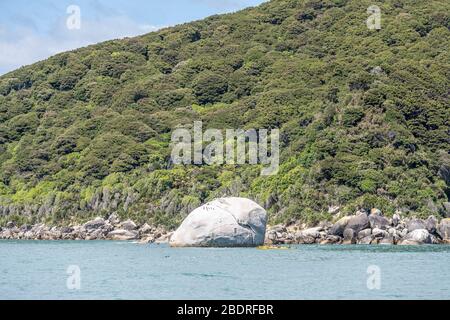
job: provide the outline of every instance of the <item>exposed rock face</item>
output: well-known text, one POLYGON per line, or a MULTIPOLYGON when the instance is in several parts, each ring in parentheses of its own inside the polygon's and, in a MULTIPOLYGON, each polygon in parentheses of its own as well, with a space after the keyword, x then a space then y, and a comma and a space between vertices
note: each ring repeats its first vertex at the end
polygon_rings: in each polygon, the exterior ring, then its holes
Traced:
POLYGON ((372 234, 372 230, 369 228, 370 229, 365 229, 359 232, 357 237, 359 238, 357 239, 361 239, 371 235, 372 234))
POLYGON ((347 224, 346 228, 350 228, 354 230, 356 233, 360 232, 360 231, 370 227, 370 222, 368 217, 365 213, 361 213, 359 214, 351 217, 347 224))
POLYGON ((388 219, 380 215, 376 215, 372 214, 369 217, 370 226, 373 230, 375 228, 384 229, 388 228, 390 224, 388 219))
POLYGON ((370 235, 368 236, 367 236, 363 238, 358 241, 358 244, 371 244, 374 239, 375 238, 371 235, 370 235))
POLYGON ((408 233, 405 238, 401 241, 400 245, 413 245, 426 244, 430 244, 432 243, 432 239, 429 233, 426 229, 416 229, 411 232, 408 233))
POLYGON ((352 216, 347 216, 343 217, 333 224, 322 222, 315 228, 303 229, 304 225, 295 225, 269 227, 266 240, 268 244, 353 244, 379 244, 383 245, 410 244, 414 245, 423 244, 435 244, 450 243, 450 219, 443 219, 439 224, 436 216, 431 216, 425 220, 414 218, 409 218, 403 219, 399 210, 393 215, 392 219, 385 218, 380 210, 373 208, 368 216, 366 210, 359 210, 352 216), (412 231, 408 231, 408 226, 412 231))
POLYGON ((445 217, 450 218, 450 202, 444 202, 443 204, 443 208, 445 217))
POLYGON ((105 225, 105 220, 102 218, 99 217, 93 220, 89 221, 83 225, 85 229, 89 230, 92 229, 97 229, 105 225))
POLYGON ((372 234, 375 238, 380 239, 384 238, 389 236, 389 233, 386 231, 378 228, 374 228, 372 231, 372 234))
POLYGON ((343 244, 355 244, 356 242, 356 232, 352 229, 350 228, 346 228, 343 233, 343 244))
POLYGON ((323 231, 323 227, 315 227, 317 228, 312 228, 306 229, 296 233, 295 236, 296 243, 301 244, 313 244, 317 241, 315 240, 321 237, 321 231, 323 231))
POLYGON ((438 222, 436 218, 434 216, 430 216, 425 222, 426 227, 427 231, 431 234, 435 234, 437 231, 437 226, 438 222))
POLYGON ((127 220, 123 222, 120 225, 121 228, 125 230, 131 231, 137 229, 137 225, 132 221, 131 220, 127 220))
POLYGON ((419 219, 412 219, 407 222, 407 228, 409 232, 411 232, 418 229, 426 229, 426 224, 423 220, 419 219))
POLYGON ((398 225, 400 222, 401 218, 399 214, 397 213, 395 213, 392 218, 392 224, 394 227, 398 226, 398 225))
POLYGON ((450 218, 446 218, 441 221, 438 227, 438 233, 439 235, 444 241, 449 242, 450 242, 450 218))
POLYGON ((170 240, 170 245, 174 247, 221 247, 258 246, 263 244, 265 235, 267 216, 266 211, 260 206, 251 200, 243 198, 221 198, 206 204, 196 209, 188 215, 179 228, 175 231, 170 240))
POLYGON ((329 232, 329 234, 337 236, 343 236, 343 233, 348 223, 351 218, 350 216, 345 216, 336 222, 331 228, 329 232))

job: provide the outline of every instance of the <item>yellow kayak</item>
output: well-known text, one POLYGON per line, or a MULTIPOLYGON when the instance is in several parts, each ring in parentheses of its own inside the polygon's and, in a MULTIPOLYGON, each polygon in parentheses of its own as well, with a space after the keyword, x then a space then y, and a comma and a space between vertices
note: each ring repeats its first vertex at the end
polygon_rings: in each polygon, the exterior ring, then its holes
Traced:
POLYGON ((284 250, 289 249, 288 247, 278 246, 263 245, 263 246, 256 247, 258 248, 256 249, 263 250, 284 250))

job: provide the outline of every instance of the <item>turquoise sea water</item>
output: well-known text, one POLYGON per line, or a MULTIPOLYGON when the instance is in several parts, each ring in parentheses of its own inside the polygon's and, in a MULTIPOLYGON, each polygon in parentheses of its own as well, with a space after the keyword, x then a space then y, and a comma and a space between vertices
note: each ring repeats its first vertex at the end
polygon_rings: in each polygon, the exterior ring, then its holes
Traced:
POLYGON ((141 245, 129 242, 89 241, 72 242, 28 241, 0 241, 0 299, 228 299, 450 299, 450 246, 421 246, 413 247, 391 246, 295 246, 288 250, 224 249, 170 248, 166 245, 141 245), (73 265, 80 273, 75 282, 69 281, 70 290, 67 285, 68 278, 75 279, 67 271, 73 272, 73 265), (73 289, 75 283, 80 285, 79 289, 73 289))

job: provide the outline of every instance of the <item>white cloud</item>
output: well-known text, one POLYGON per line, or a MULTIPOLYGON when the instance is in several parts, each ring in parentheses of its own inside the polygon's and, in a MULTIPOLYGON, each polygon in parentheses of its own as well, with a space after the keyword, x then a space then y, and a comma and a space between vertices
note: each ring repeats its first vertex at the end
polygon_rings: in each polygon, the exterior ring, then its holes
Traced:
POLYGON ((160 27, 144 24, 139 24, 124 16, 110 16, 99 20, 86 20, 82 18, 81 23, 81 29, 77 30, 69 30, 66 26, 66 21, 58 21, 49 32, 44 34, 31 27, 16 28, 15 30, 9 30, 4 26, 0 26, 0 75, 23 66, 45 59, 54 54, 74 49, 103 41, 138 35, 157 30, 160 27))

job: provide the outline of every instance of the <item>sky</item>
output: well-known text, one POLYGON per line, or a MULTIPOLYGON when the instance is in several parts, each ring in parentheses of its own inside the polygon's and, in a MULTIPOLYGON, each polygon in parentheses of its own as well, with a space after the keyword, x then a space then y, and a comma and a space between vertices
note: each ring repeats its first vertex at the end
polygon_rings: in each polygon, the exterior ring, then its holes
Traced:
POLYGON ((139 35, 165 27, 200 19, 215 14, 226 13, 261 4, 265 0, 32 0, 0 0, 0 75, 29 64, 45 59, 57 53, 108 40, 139 35))

